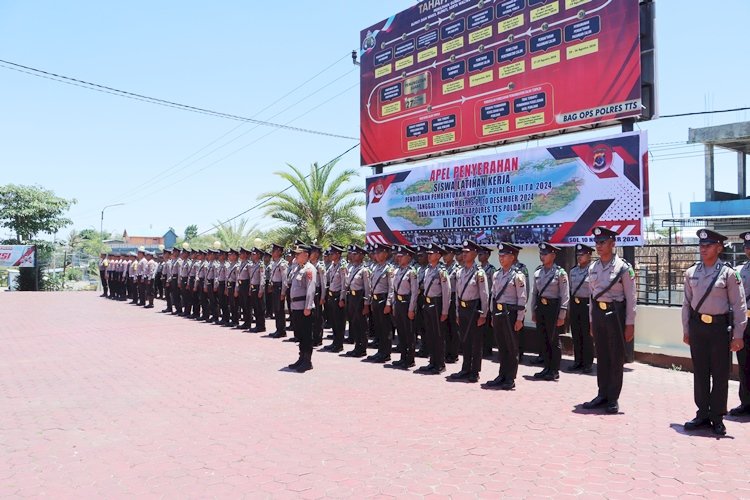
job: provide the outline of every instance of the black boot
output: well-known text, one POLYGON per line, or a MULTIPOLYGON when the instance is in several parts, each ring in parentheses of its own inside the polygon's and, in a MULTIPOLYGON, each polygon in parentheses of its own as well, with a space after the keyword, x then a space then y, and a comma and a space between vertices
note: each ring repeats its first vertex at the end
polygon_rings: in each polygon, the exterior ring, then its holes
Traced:
POLYGON ((302 363, 303 359, 303 355, 301 352, 300 354, 297 361, 289 365, 288 366, 289 369, 297 369, 298 366, 302 363))
POLYGON ((311 358, 312 352, 308 352, 301 355, 301 363, 295 368, 298 373, 303 373, 313 369, 313 366, 311 362, 311 358))

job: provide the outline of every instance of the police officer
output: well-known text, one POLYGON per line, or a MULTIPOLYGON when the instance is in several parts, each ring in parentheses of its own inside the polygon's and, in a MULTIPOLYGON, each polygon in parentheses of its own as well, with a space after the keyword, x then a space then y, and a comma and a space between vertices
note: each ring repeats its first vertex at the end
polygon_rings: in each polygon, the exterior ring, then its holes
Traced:
MULTIPOLYGON (((446 352, 445 357, 446 363, 454 363, 458 361, 460 342, 458 334, 458 327, 456 321, 456 308, 451 306, 449 309, 446 333, 446 352)), ((457 254, 461 255, 461 249, 453 246, 446 245, 444 248, 446 252, 443 258, 447 275, 448 273, 451 289, 451 296, 450 303, 455 305, 456 281, 456 273, 460 266, 455 257, 457 254)))
POLYGON ((134 301, 137 305, 144 306, 146 302, 146 272, 147 262, 145 253, 145 249, 139 249, 137 253, 136 280, 136 297, 134 301))
POLYGON ((391 316, 392 308, 390 291, 394 274, 394 270, 388 262, 388 246, 379 243, 372 246, 373 264, 371 268, 371 282, 370 286, 371 292, 371 321, 373 325, 375 336, 375 345, 378 350, 376 354, 368 357, 366 361, 378 363, 383 363, 391 360, 392 336, 391 316))
POLYGON ((286 276, 288 265, 287 261, 282 258, 284 247, 273 242, 271 253, 272 258, 270 264, 270 279, 272 287, 272 300, 273 312, 276 329, 269 337, 276 338, 286 336, 286 325, 284 309, 284 301, 282 295, 282 289, 286 276))
POLYGON ((427 255, 424 246, 416 246, 416 263, 414 266, 417 271, 419 291, 415 323, 415 334, 419 341, 419 349, 416 354, 416 357, 426 358, 429 356, 428 347, 425 337, 424 321, 422 312, 424 304, 424 278, 428 265, 427 255))
POLYGON ((600 260, 592 264, 589 271, 589 284, 591 291, 591 301, 589 305, 591 326, 591 333, 594 339, 596 352, 598 393, 597 397, 582 405, 586 410, 606 405, 606 412, 612 414, 619 413, 618 399, 621 392, 623 380, 623 367, 625 360, 625 343, 633 340, 636 311, 635 273, 631 266, 615 253, 616 239, 617 233, 605 227, 596 227, 593 231, 595 246, 600 260))
POLYGON ((515 266, 520 247, 504 242, 498 245, 498 250, 501 268, 494 273, 493 278, 491 305, 493 320, 492 325, 499 351, 500 368, 498 377, 486 384, 491 387, 498 387, 503 390, 514 390, 518 367, 518 332, 523 328, 523 324, 527 299, 527 290, 525 276, 515 266))
POLYGON ((310 251, 309 262, 315 269, 317 274, 316 283, 315 308, 313 318, 313 348, 322 345, 323 339, 323 307, 327 293, 326 272, 325 265, 318 260, 323 249, 319 246, 313 244, 309 245, 310 251))
POLYGON ((536 324, 537 330, 542 337, 544 349, 544 370, 534 374, 534 378, 551 381, 559 379, 559 372, 562 350, 560 335, 561 329, 564 325, 569 303, 570 291, 568 287, 568 276, 564 269, 555 264, 556 255, 561 249, 547 242, 541 242, 539 246, 540 259, 543 264, 536 269, 534 276, 534 283, 535 287, 534 304, 532 311, 532 319, 536 324))
POLYGON ((314 266, 308 262, 310 251, 309 246, 300 245, 295 249, 297 265, 290 281, 289 291, 291 298, 291 312, 294 317, 292 322, 295 337, 299 342, 299 360, 288 367, 300 373, 313 369, 311 359, 313 348, 313 319, 315 307, 315 293, 318 274, 314 266))
POLYGON ((425 247, 428 261, 428 266, 424 275, 424 302, 422 310, 425 332, 424 340, 427 344, 427 348, 430 356, 428 365, 419 368, 417 372, 436 375, 445 372, 445 342, 447 331, 448 312, 451 306, 450 298, 451 294, 450 282, 448 274, 440 262, 442 256, 447 252, 437 244, 430 244, 425 247))
POLYGON ((262 256, 265 271, 264 278, 264 284, 265 282, 264 290, 263 307, 265 314, 265 319, 274 319, 273 310, 273 289, 271 279, 271 254, 264 250, 262 256))
POLYGON ((156 258, 157 266, 156 273, 154 279, 154 290, 155 298, 162 299, 164 298, 164 288, 162 279, 165 262, 163 247, 160 252, 156 254, 156 258))
POLYGON ((346 299, 345 303, 350 337, 355 344, 354 349, 346 353, 347 356, 360 358, 366 356, 367 340, 367 317, 370 312, 370 272, 363 262, 366 251, 358 245, 349 245, 348 250, 348 255, 351 265, 347 271, 345 282, 346 299))
POLYGON ((177 248, 173 248, 173 257, 177 256, 172 265, 170 280, 171 282, 170 287, 172 295, 172 304, 175 310, 170 314, 182 315, 181 284, 181 272, 184 262, 184 249, 182 252, 177 248))
MULTIPOLYGON (((493 292, 492 289, 493 279, 496 268, 489 261, 492 251, 491 249, 485 246, 481 246, 477 258, 479 265, 484 271, 487 277, 487 281, 490 295, 491 297, 493 292)), ((493 314, 489 314, 487 323, 483 327, 482 338, 483 336, 483 355, 485 358, 492 359, 493 353, 494 337, 492 329, 493 314)))
POLYGON ((99 259, 98 266, 103 293, 102 292, 101 297, 107 297, 109 294, 109 289, 107 279, 107 269, 109 265, 109 261, 106 253, 101 253, 99 259))
POLYGON ((476 383, 479 379, 482 359, 482 327, 486 324, 489 305, 488 287, 486 273, 474 263, 481 246, 471 240, 465 240, 462 248, 463 258, 463 266, 457 273, 456 308, 463 355, 463 363, 460 371, 450 375, 449 379, 456 380, 465 379, 472 383, 476 383))
POLYGON ((392 281, 391 302, 394 306, 393 312, 399 339, 398 344, 401 356, 399 360, 392 363, 393 366, 404 369, 412 368, 415 364, 415 338, 414 321, 416 316, 417 300, 419 290, 416 271, 411 264, 415 253, 413 249, 404 245, 399 245, 396 249, 399 265, 392 281))
POLYGON ((191 255, 185 248, 181 253, 182 259, 182 263, 179 269, 179 283, 178 287, 180 291, 181 301, 181 312, 178 314, 183 317, 189 316, 191 309, 191 305, 188 287, 190 270, 192 266, 192 260, 191 255))
POLYGON ((575 248, 577 263, 578 265, 570 270, 570 287, 571 291, 570 316, 570 325, 573 343, 574 359, 574 364, 567 369, 571 372, 581 371, 586 374, 591 373, 594 355, 593 339, 590 335, 589 306, 591 294, 589 284, 589 272, 593 248, 583 244, 577 244, 575 248))
MULTIPOLYGON (((750 349, 750 321, 745 328, 743 339, 743 348, 736 353, 739 370, 739 393, 740 405, 730 410, 729 414, 733 416, 739 416, 750 415, 750 389, 748 385, 750 381, 750 367, 747 362, 748 356, 750 349)), ((740 274, 742 280, 746 303, 750 296, 750 260, 740 266, 736 269, 740 274)), ((739 235, 743 242, 744 252, 747 258, 750 259, 750 230, 739 235)))
POLYGON ((145 280, 144 289, 145 295, 143 304, 145 308, 154 308, 154 296, 155 288, 154 286, 158 267, 158 263, 154 258, 154 253, 150 251, 145 251, 145 257, 147 261, 144 276, 144 282, 145 280))
MULTIPOLYGON (((289 250, 287 253, 287 260, 288 264, 285 277, 282 286, 282 301, 286 301, 287 310, 291 311, 291 301, 290 296, 288 293, 288 289, 291 283, 291 277, 296 271, 298 266, 295 255, 293 250, 289 250)), ((278 334, 273 337, 277 338, 286 337, 286 333, 285 330, 282 334, 278 334)), ((295 246, 305 245, 299 240, 295 240, 295 246)), ((290 312, 289 320, 291 328, 292 327, 291 322, 293 319, 290 312)), ((286 316, 284 315, 285 320, 286 322, 286 316)))
POLYGON ((225 295, 227 302, 227 315, 222 322, 224 326, 231 327, 235 327, 239 325, 238 308, 238 300, 239 294, 237 289, 238 261, 239 251, 230 248, 228 252, 228 258, 227 277, 225 295))
POLYGON ((345 286, 347 274, 347 263, 342 258, 342 254, 344 249, 340 246, 333 244, 329 248, 329 254, 331 263, 327 271, 328 290, 327 294, 326 307, 330 318, 333 335, 333 340, 331 344, 324 347, 324 350, 337 353, 343 351, 343 346, 346 323, 346 312, 344 307, 346 296, 345 286))
POLYGON ((166 303, 165 309, 160 312, 164 313, 171 313, 173 309, 172 302, 171 278, 172 268, 176 259, 176 256, 174 256, 171 248, 169 249, 165 249, 164 254, 164 260, 162 269, 163 293, 166 303))
POLYGON ((251 252, 251 261, 249 273, 249 287, 248 310, 246 314, 246 324, 251 323, 254 317, 255 328, 250 329, 251 332, 258 333, 266 332, 264 308, 265 278, 265 265, 262 260, 263 251, 254 247, 251 252))
POLYGON ((189 318, 193 319, 197 316, 196 313, 199 306, 197 302, 196 284, 198 276, 198 270, 202 265, 202 253, 196 250, 190 251, 192 260, 188 275, 188 288, 187 286, 189 301, 189 309, 185 316, 189 318))
POLYGON ((205 285, 206 279, 208 251, 204 250, 197 251, 196 272, 195 283, 193 288, 194 304, 192 317, 199 320, 202 319, 202 312, 205 312, 204 306, 205 296, 205 285))
POLYGON ((251 268, 249 258, 250 250, 240 247, 236 273, 237 281, 235 291, 235 300, 238 313, 237 318, 238 327, 247 330, 251 328, 250 291, 250 285, 249 281, 251 268))
POLYGON ((131 252, 129 255, 128 283, 129 285, 129 293, 131 301, 131 304, 136 305, 138 304, 138 257, 135 252, 131 252))
POLYGON ((682 310, 683 341, 690 346, 694 375, 694 399, 698 410, 695 418, 684 424, 685 431, 691 431, 708 425, 716 435, 727 434, 723 419, 727 411, 728 383, 731 366, 731 352, 738 352, 744 348, 743 336, 747 322, 747 312, 746 299, 740 275, 729 264, 722 261, 719 257, 724 248, 725 236, 709 229, 702 229, 697 232, 699 239, 701 261, 685 271, 684 298, 682 310))
POLYGON ((214 285, 214 293, 216 297, 216 306, 214 314, 214 324, 225 325, 229 323, 229 312, 227 290, 227 280, 229 264, 227 261, 228 255, 228 251, 221 249, 218 254, 218 262, 216 278, 214 285))
POLYGON ((218 268, 216 258, 218 255, 218 251, 213 249, 208 250, 204 264, 205 267, 203 293, 204 298, 203 305, 203 314, 201 319, 205 322, 212 322, 216 307, 216 298, 214 285, 218 268))

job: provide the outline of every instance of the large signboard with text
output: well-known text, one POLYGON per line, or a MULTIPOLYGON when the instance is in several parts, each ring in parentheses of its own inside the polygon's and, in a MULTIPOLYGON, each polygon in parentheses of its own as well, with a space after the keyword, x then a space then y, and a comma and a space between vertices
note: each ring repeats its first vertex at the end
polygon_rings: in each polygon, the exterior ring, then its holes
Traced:
POLYGON ((641 115, 641 85, 639 11, 638 0, 423 0, 414 6, 361 32, 361 165, 375 165, 466 149, 484 144, 501 143, 597 123, 611 122, 641 115))
POLYGON ((367 240, 371 243, 425 244, 430 243, 459 244, 466 239, 474 239, 483 244, 493 245, 503 241, 528 246, 544 241, 565 245, 592 243, 591 229, 599 224, 619 232, 618 246, 643 245, 642 220, 648 192, 647 145, 646 132, 641 132, 590 141, 464 158, 452 158, 407 170, 367 177, 367 240))
POLYGON ((35 257, 34 249, 36 248, 32 245, 0 245, 0 267, 35 267, 34 255, 35 257))

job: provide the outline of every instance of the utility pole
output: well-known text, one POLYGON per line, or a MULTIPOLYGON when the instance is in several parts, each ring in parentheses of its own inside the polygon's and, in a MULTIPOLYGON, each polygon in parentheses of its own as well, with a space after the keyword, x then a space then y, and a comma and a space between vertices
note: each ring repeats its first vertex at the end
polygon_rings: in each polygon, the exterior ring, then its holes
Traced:
POLYGON ((103 243, 103 227, 104 213, 107 208, 118 206, 122 206, 126 204, 123 203, 118 203, 116 204, 108 205, 102 208, 101 212, 100 227, 100 237, 102 241, 102 245, 103 243))

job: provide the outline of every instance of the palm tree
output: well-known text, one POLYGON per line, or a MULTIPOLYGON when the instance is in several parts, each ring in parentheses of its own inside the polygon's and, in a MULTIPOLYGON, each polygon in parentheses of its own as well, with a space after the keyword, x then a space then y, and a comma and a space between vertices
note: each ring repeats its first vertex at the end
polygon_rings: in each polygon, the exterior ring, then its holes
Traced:
POLYGON ((304 241, 325 245, 332 243, 346 244, 353 240, 361 240, 364 229, 364 222, 357 212, 358 208, 365 206, 364 187, 346 185, 359 175, 355 169, 346 169, 331 179, 332 171, 338 161, 334 161, 320 167, 315 162, 310 168, 310 173, 306 175, 296 167, 288 164, 290 171, 278 171, 274 173, 289 183, 291 189, 261 194, 259 198, 269 198, 265 205, 265 214, 283 223, 274 231, 280 244, 289 244, 298 238, 304 241))
POLYGON ((262 235, 255 224, 248 227, 248 220, 245 218, 241 218, 235 224, 217 222, 216 226, 217 230, 214 234, 215 239, 221 242, 224 248, 237 248, 241 247, 250 248, 257 245, 255 240, 262 236, 262 235))

